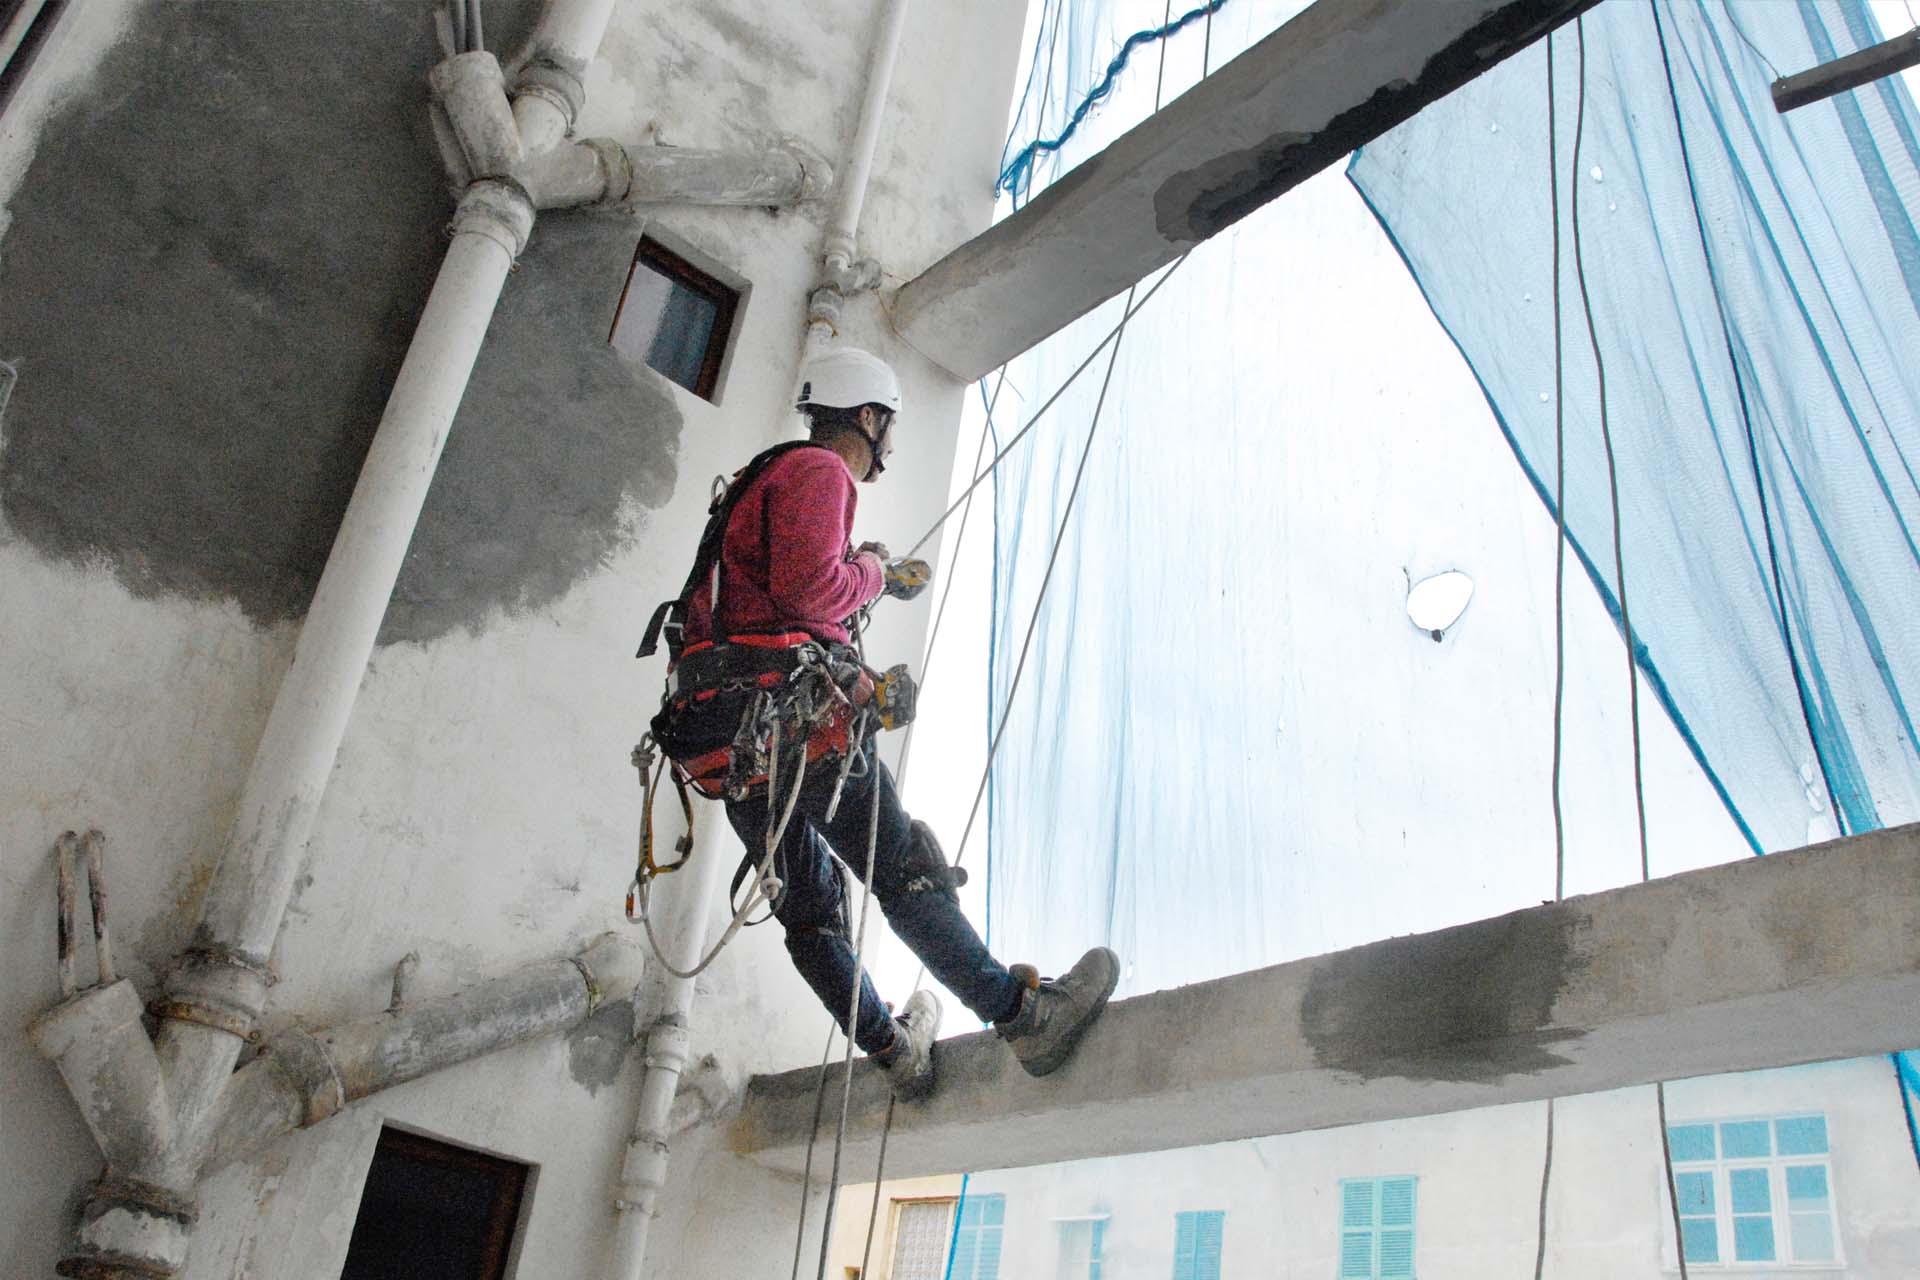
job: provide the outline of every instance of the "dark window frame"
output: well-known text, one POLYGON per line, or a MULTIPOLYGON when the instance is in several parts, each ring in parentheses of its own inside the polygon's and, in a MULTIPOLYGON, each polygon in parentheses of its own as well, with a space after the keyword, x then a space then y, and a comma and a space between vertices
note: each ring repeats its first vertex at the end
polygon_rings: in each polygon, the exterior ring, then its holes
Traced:
POLYGON ((736 315, 743 295, 741 291, 698 267, 651 236, 643 235, 638 244, 609 329, 608 342, 612 342, 626 304, 635 273, 644 266, 715 305, 716 315, 694 386, 688 389, 708 402, 715 402, 720 375, 732 337, 736 315))
POLYGON ((490 1154, 388 1125, 382 1127, 374 1153, 388 1152, 422 1164, 456 1168, 481 1173, 492 1178, 493 1196, 482 1224, 481 1257, 482 1275, 488 1280, 505 1280, 533 1169, 526 1163, 490 1154))

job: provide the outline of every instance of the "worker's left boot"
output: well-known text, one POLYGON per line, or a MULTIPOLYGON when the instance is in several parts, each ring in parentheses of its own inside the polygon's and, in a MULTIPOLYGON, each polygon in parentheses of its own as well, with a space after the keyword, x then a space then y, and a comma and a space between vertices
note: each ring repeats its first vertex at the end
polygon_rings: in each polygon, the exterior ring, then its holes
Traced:
POLYGON ((922 989, 910 996, 902 1012, 895 1020, 895 1038, 893 1044, 873 1056, 888 1076, 895 1094, 903 1101, 914 1101, 930 1095, 934 1082, 932 1051, 941 1018, 941 1005, 932 992, 922 989))
POLYGON ((1044 1076, 1059 1068, 1073 1052, 1087 1029, 1101 1013, 1119 980, 1119 963, 1115 952, 1101 946, 1088 951, 1068 973, 1057 979, 1041 980, 1036 970, 1026 965, 1013 965, 1011 971, 1022 986, 1021 1001, 1014 1015, 996 1022, 996 1033, 1007 1042, 1024 1069, 1032 1076, 1044 1076))

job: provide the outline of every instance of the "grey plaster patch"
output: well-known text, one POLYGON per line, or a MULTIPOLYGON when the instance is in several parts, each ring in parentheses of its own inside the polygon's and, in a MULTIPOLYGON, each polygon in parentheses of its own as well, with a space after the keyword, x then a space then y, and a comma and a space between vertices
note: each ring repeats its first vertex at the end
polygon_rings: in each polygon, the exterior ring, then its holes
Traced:
POLYGON ((1364 1079, 1395 1078, 1490 1083, 1568 1063, 1549 1047, 1585 1035, 1580 1029, 1553 1026, 1553 1006, 1560 993, 1585 964, 1575 940, 1588 923, 1584 912, 1563 908, 1531 911, 1339 953, 1317 965, 1302 1002, 1301 1027, 1319 1066, 1350 1071, 1364 1079))
MULTIPOLYGON (((90 84, 50 119, 0 245, 0 351, 20 365, 0 459, 0 512, 9 531, 56 561, 105 564, 137 595, 234 600, 256 624, 303 615, 441 257, 449 205, 426 119, 425 73, 439 56, 427 10, 413 0, 367 0, 344 22, 333 6, 188 3, 151 5, 90 84)), ((424 512, 381 639, 425 640, 552 601, 635 535, 633 514, 670 494, 680 420, 669 394, 651 373, 626 367, 605 340, 636 237, 630 223, 550 217, 510 282, 424 512)), ((503 49, 535 5, 494 2, 487 27, 503 49)))
POLYGON ((598 1011, 570 1032, 567 1038, 569 1072, 573 1079, 593 1093, 616 1082, 634 1039, 635 1013, 631 999, 615 1001, 598 1011))

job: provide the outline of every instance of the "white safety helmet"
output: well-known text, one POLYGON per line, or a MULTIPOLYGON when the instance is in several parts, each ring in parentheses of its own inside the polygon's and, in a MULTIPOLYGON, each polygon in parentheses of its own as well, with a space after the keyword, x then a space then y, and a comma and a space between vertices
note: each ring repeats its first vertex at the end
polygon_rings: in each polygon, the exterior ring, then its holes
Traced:
POLYGON ((903 404, 898 378, 887 363, 867 351, 851 347, 837 347, 811 358, 802 369, 800 390, 795 407, 800 411, 814 406, 847 409, 853 409, 869 404, 879 405, 897 414, 903 404))

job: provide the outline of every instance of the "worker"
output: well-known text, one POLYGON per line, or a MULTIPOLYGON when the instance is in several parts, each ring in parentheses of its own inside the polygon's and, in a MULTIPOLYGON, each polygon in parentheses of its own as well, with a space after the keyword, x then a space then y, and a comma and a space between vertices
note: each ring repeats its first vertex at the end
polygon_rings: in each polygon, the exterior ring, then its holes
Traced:
MULTIPOLYGON (((850 939, 846 895, 828 848, 864 879, 877 792, 877 828, 872 831, 871 889, 898 935, 943 985, 984 1022, 991 1022, 1029 1074, 1043 1076, 1063 1064, 1118 982, 1118 958, 1107 948, 1093 948, 1058 980, 1042 980, 1031 965, 1004 966, 992 956, 960 908, 958 890, 965 874, 950 866, 928 825, 909 818, 870 734, 844 748, 859 755, 859 767, 814 767, 806 773, 774 856, 774 910, 796 969, 856 1043, 886 1071, 897 1094, 910 1100, 931 1091, 940 1006, 931 991, 916 992, 894 1018, 861 968, 850 939), (855 981, 859 982, 858 1012, 852 1029, 847 1021, 855 981)), ((880 543, 851 546, 857 483, 873 483, 884 472, 902 399, 896 374, 886 363, 866 351, 841 346, 807 361, 796 408, 808 419, 809 442, 775 446, 744 469, 719 503, 703 549, 717 540, 717 567, 700 562, 688 582, 679 649, 692 650, 704 643, 764 667, 769 639, 848 652, 851 616, 884 594, 911 599, 931 576, 923 561, 894 560, 880 543), (720 618, 713 617, 714 587, 719 589, 720 618)), ((727 798, 727 816, 748 850, 743 874, 757 865, 774 812, 764 785, 727 798)))

